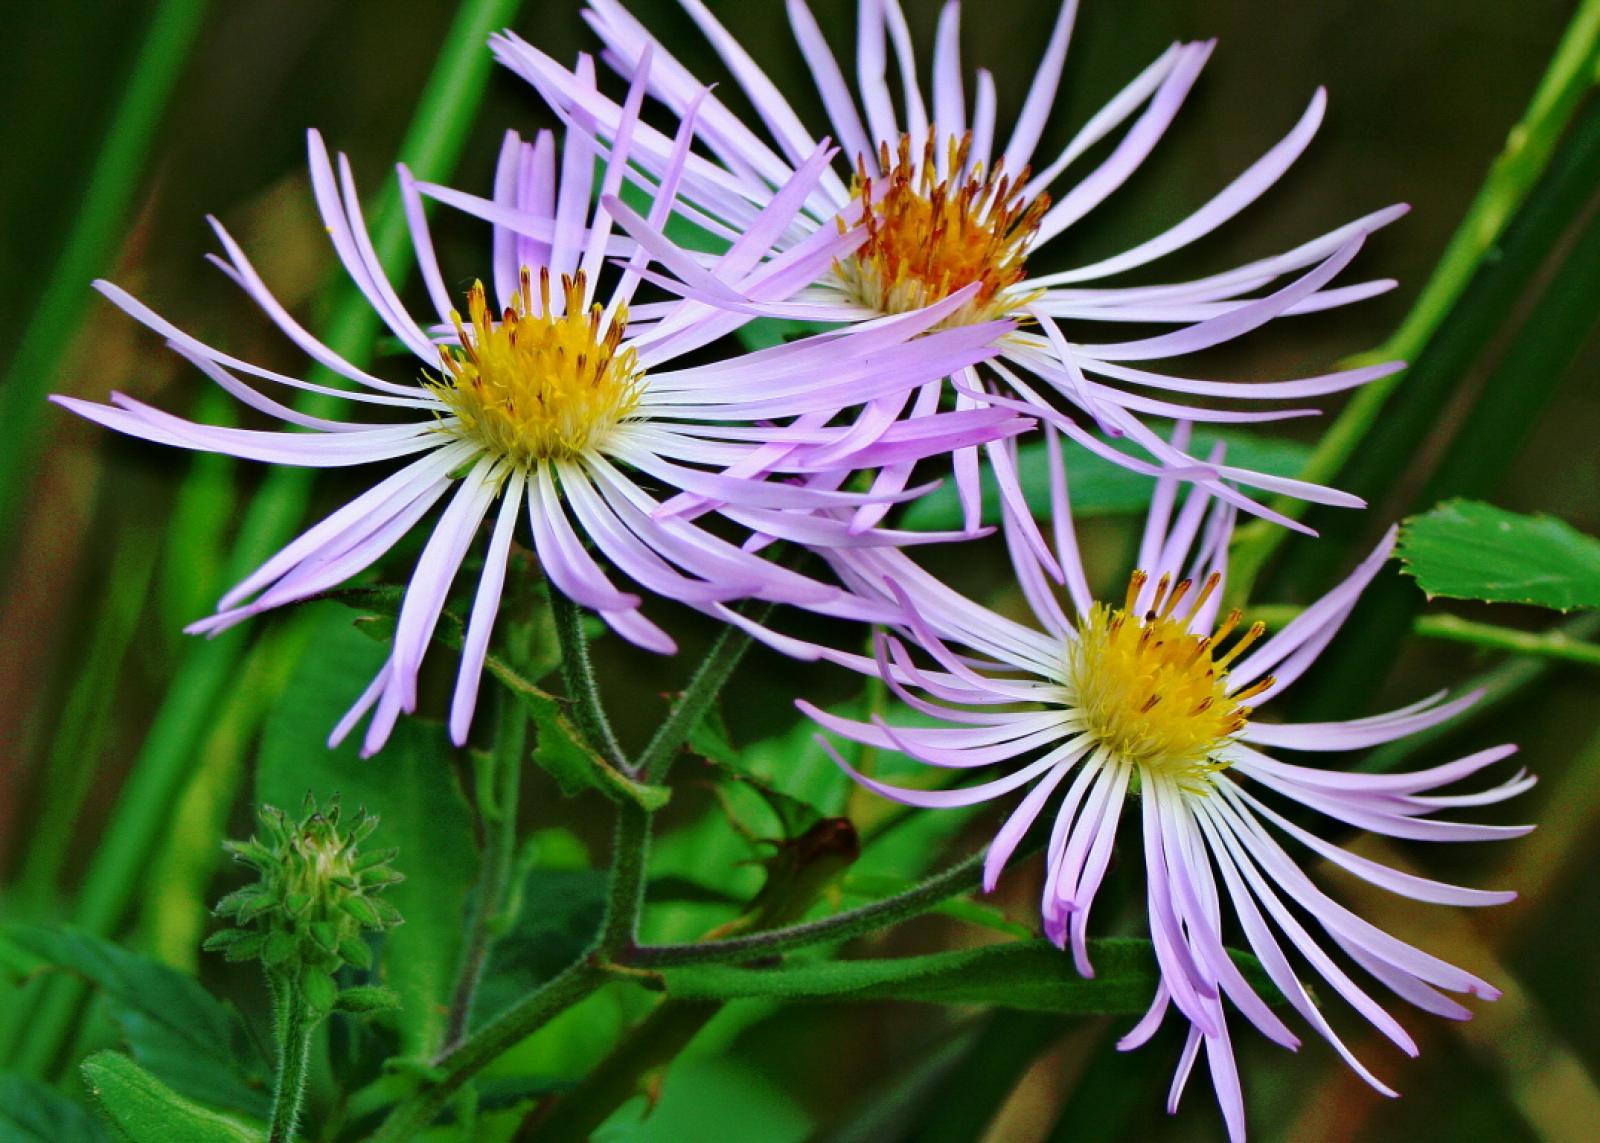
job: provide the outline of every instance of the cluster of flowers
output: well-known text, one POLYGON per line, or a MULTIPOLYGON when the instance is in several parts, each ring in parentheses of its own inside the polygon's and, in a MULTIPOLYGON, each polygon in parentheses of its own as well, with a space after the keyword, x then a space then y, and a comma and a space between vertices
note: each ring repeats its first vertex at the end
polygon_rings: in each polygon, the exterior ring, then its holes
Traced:
POLYGON ((856 773, 871 790, 916 807, 966 806, 1028 788, 988 849, 985 886, 991 889, 1023 837, 1053 804, 1042 906, 1043 929, 1089 975, 1088 920, 1129 801, 1136 806, 1160 989, 1121 1047, 1143 1044, 1175 1007, 1188 1029, 1170 1100, 1174 1105, 1202 1048, 1232 1137, 1244 1136, 1243 1103, 1226 1010, 1290 1049, 1299 1039, 1224 950, 1227 916, 1284 1000, 1378 1090, 1392 1095, 1341 1043, 1290 961, 1293 954, 1406 1053, 1417 1049, 1403 1027, 1328 953, 1327 943, 1403 1001, 1448 1018, 1469 1015, 1446 991, 1494 998, 1492 986, 1377 929, 1318 889, 1283 845, 1283 836, 1378 887, 1424 902, 1483 906, 1512 895, 1454 887, 1381 865, 1308 833, 1282 805, 1394 838, 1458 840, 1518 835, 1522 829, 1437 821, 1435 811, 1499 802, 1528 786, 1525 774, 1467 795, 1434 792, 1510 755, 1506 745, 1421 772, 1383 776, 1279 762, 1267 750, 1352 751, 1436 726, 1476 699, 1435 696, 1391 713, 1344 723, 1282 724, 1257 714, 1312 666, 1391 551, 1393 532, 1337 587, 1272 636, 1220 608, 1237 513, 1298 527, 1244 490, 1357 507, 1348 494, 1190 454, 1190 422, 1261 422, 1315 411, 1196 408, 1183 398, 1306 399, 1354 387, 1400 368, 1394 364, 1271 383, 1236 384, 1149 371, 1140 364, 1204 350, 1283 316, 1343 305, 1389 289, 1388 280, 1331 286, 1370 234, 1404 212, 1384 208, 1285 252, 1192 281, 1130 287, 1093 285, 1183 248, 1238 214, 1278 180, 1310 142, 1325 109, 1320 90, 1290 133, 1192 215, 1125 252, 1075 269, 1034 275, 1033 255, 1112 195, 1161 140, 1213 46, 1177 43, 1139 74, 1048 161, 1035 154, 1062 74, 1076 3, 1065 2, 1017 120, 1001 142, 992 76, 979 69, 970 100, 959 53, 957 0, 942 10, 927 99, 898 0, 861 0, 853 88, 802 0, 787 11, 830 123, 820 139, 700 0, 681 0, 754 107, 763 132, 743 122, 615 0, 590 0, 585 16, 627 89, 620 103, 602 92, 589 56, 570 69, 508 32, 491 49, 550 104, 566 131, 506 137, 490 198, 398 176, 430 316, 413 317, 378 264, 348 163, 309 137, 314 198, 341 262, 389 331, 421 361, 413 380, 384 379, 340 357, 294 319, 220 224, 218 265, 312 361, 350 383, 329 387, 256 366, 194 338, 111 284, 103 292, 246 406, 304 432, 204 426, 116 394, 108 405, 57 398, 80 415, 145 440, 273 463, 324 467, 406 462, 274 555, 190 630, 211 633, 334 586, 370 567, 442 503, 410 581, 387 663, 332 735, 336 743, 365 720, 364 751, 372 754, 418 700, 417 675, 452 584, 492 513, 448 721, 456 742, 466 741, 520 513, 548 583, 637 645, 666 654, 674 642, 641 611, 640 588, 734 623, 785 654, 830 661, 879 679, 919 719, 852 721, 800 704, 827 731, 937 767, 998 774, 981 783, 905 790, 856 773), (1067 490, 1076 449, 1156 478, 1135 572, 1120 600, 1096 601, 1081 563, 1067 490), (999 615, 939 582, 903 549, 978 535, 985 481, 998 492, 1002 531, 1031 623, 999 615), (472 285, 462 314, 438 265, 423 201, 431 198, 492 224, 491 286, 472 285), (728 606, 748 598, 879 626, 871 657, 776 632, 728 606), (923 493, 912 472, 949 459, 967 519, 958 534, 914 534, 883 527, 888 512, 923 493), (1018 439, 1037 432, 1048 443, 1051 513, 1036 521, 1021 492, 1018 439), (268 394, 271 386, 336 395, 389 415, 355 422, 308 415, 268 394), (730 334, 758 317, 816 323, 818 332, 757 352, 730 350, 730 334), (1062 327, 1123 322, 1169 330, 1120 342, 1069 339, 1062 327), (826 581, 770 559, 774 540, 816 551, 832 574, 826 581), (667 237, 670 219, 698 228, 694 250, 667 237), (676 125, 663 132, 641 117, 648 96, 676 125), (1078 178, 1066 174, 1092 152, 1102 156, 1078 178), (1159 436, 1145 417, 1176 422, 1159 436), (900 91, 887 81, 892 46, 900 91))

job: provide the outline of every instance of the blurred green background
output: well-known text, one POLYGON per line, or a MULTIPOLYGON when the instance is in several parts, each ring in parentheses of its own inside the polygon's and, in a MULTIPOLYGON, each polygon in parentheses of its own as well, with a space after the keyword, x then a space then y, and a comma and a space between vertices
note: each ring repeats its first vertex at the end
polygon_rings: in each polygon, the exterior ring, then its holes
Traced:
MULTIPOLYGON (((1279 187, 1220 233, 1145 272, 1142 281, 1176 281, 1280 250, 1393 200, 1412 203, 1413 213, 1369 243, 1357 271, 1401 279, 1396 292, 1337 313, 1290 319, 1197 361, 1194 374, 1256 379, 1313 373, 1384 340, 1405 314, 1530 95, 1576 5, 1552 0, 1395 0, 1377 5, 1332 1, 1085 2, 1044 151, 1049 151, 1173 39, 1220 38, 1219 49, 1173 130, 1126 188, 1034 263, 1043 270, 1113 252, 1160 230, 1220 188, 1290 127, 1318 83, 1331 87, 1331 111, 1317 143, 1279 187)), ((210 609, 241 509, 262 473, 123 440, 51 410, 38 420, 42 461, 27 474, 23 512, 0 551, 0 859, 10 915, 56 916, 84 873, 184 647, 179 627, 210 609)), ((1407 1016, 1425 1051, 1411 1062, 1349 1022, 1354 1045, 1406 1098, 1379 1099, 1317 1042, 1291 1057, 1245 1032, 1239 1037, 1256 1138, 1281 1140, 1600 1139, 1600 975, 1593 972, 1600 903, 1587 876, 1600 848, 1600 753, 1592 673, 1554 670, 1490 716, 1412 761, 1513 738, 1543 782, 1509 814, 1542 823, 1526 841, 1440 854, 1396 843, 1384 855, 1456 880, 1522 889, 1519 903, 1480 916, 1408 909, 1337 883, 1376 920, 1505 986, 1507 996, 1464 1027, 1407 1016)), ((301 359, 202 257, 214 244, 202 216, 219 215, 291 308, 317 317, 336 269, 311 205, 302 161, 308 125, 350 156, 369 196, 381 187, 454 9, 444 3, 228 0, 208 10, 103 268, 181 326, 249 359, 297 373, 301 359)), ((1045 1140, 1220 1138, 1204 1077, 1197 1077, 1176 1121, 1160 1111, 1178 1042, 1169 1035, 1129 1059, 1114 1054, 1115 1024, 877 1004, 754 1012, 667 1076, 658 1113, 640 1129, 635 1105, 602 1138, 1045 1140)), ((3 369, 57 259, 154 4, 64 1, 7 7, 8 65, 0 75, 0 305, 14 336, 0 352, 3 369)), ((256 727, 282 681, 264 669, 230 678, 222 703, 193 713, 213 721, 123 930, 135 945, 189 967, 223 866, 216 839, 247 822, 256 727)), ((1482 493, 1509 509, 1550 512, 1600 532, 1600 406, 1593 335, 1540 416, 1515 465, 1482 493)), ((231 415, 199 377, 82 283, 82 323, 50 388, 98 400, 115 388, 181 413, 231 415)), ((966 8, 965 62, 995 71, 1003 124, 1020 104, 1055 7, 1027 0, 992 0, 966 8)), ((843 697, 848 679, 754 654, 725 702, 740 742, 783 731, 793 696, 843 697)), ((813 124, 821 112, 776 0, 711 5, 813 124)), ((623 736, 642 740, 686 669, 603 641, 597 651, 623 736)), ((529 90, 496 71, 454 183, 484 192, 503 128, 528 132, 552 120, 529 90)), ((1411 643, 1360 703, 1394 706, 1495 664, 1451 645, 1411 643)), ((566 827, 589 853, 603 854, 607 817, 596 800, 563 801, 541 775, 527 798, 529 828, 566 827)), ((594 46, 572 0, 524 4, 514 28, 561 60, 594 46)), ((723 77, 713 54, 670 0, 636 0, 631 6, 698 75, 723 77)), ((1445 440, 1503 350, 1507 333, 1465 369, 1435 431, 1411 443, 1420 465, 1445 440)), ((447 279, 462 286, 486 270, 484 233, 453 219, 440 226, 447 279)), ((966 587, 1005 604, 1003 553, 986 546, 981 558, 930 555, 966 587)), ((1334 568, 1347 567, 1416 490, 1404 473, 1369 517, 1348 526, 1334 568)), ((1109 584, 1124 574, 1129 521, 1109 518, 1084 526, 1091 564, 1109 584)), ((891 933, 878 951, 914 951, 960 939, 958 930, 930 920, 891 933)), ((840 53, 853 41, 849 0, 814 0, 813 10, 840 53)), ((998 902, 1014 920, 1032 923, 1036 874, 1010 876, 998 902)), ((691 655, 710 635, 694 615, 659 607, 691 655)), ((914 32, 926 53, 939 6, 905 0, 914 32)), ((1322 583, 1281 577, 1267 602, 1301 602, 1322 583)), ((681 822, 713 809, 705 791, 687 790, 671 812, 681 822)), ((1504 607, 1462 612, 1540 627, 1546 619, 1504 607)), ((317 504, 335 504, 351 481, 336 474, 318 484, 317 504)), ((948 847, 970 852, 990 822, 978 818, 948 847)), ((1313 441, 1323 421, 1296 422, 1282 434, 1313 441)))

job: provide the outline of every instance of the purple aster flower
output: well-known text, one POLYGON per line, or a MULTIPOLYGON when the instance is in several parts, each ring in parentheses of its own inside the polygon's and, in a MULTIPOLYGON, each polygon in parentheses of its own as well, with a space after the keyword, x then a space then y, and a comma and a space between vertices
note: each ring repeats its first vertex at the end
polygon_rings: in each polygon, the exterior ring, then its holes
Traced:
MULTIPOLYGON (((1477 692, 1448 701, 1440 694, 1386 714, 1345 722, 1299 724, 1264 722, 1258 713, 1313 665, 1392 550, 1392 531, 1347 579, 1268 639, 1260 622, 1243 628, 1239 612, 1219 615, 1234 508, 1196 487, 1179 506, 1174 476, 1159 480, 1125 598, 1108 605, 1091 596, 1073 535, 1065 474, 1051 429, 1054 543, 1066 576, 1065 601, 1059 600, 1014 520, 1004 524, 1016 575, 1035 622, 1015 622, 964 598, 896 551, 860 551, 833 556, 844 578, 864 594, 875 588, 902 603, 909 621, 899 634, 879 634, 873 659, 820 648, 795 647, 880 677, 921 720, 915 727, 846 719, 800 703, 823 728, 955 773, 995 773, 978 783, 910 789, 889 785, 837 761, 870 790, 919 808, 970 806, 1027 789, 987 849, 983 886, 990 891, 1026 833, 1051 807, 1041 918, 1048 938, 1071 951, 1078 972, 1093 975, 1086 932, 1126 808, 1137 817, 1144 857, 1149 926, 1162 981, 1148 1013, 1119 1043, 1126 1050, 1145 1043, 1173 1005, 1190 1025, 1169 1101, 1172 1110, 1202 1047, 1232 1139, 1244 1137, 1244 1112, 1223 1000, 1273 1041, 1294 1049, 1298 1038, 1239 970, 1223 946, 1226 915, 1284 999, 1379 1092, 1395 1094, 1348 1052, 1289 962, 1293 955, 1409 1055, 1418 1049, 1404 1029, 1330 953, 1330 944, 1379 984, 1425 1011, 1462 1020, 1470 1013, 1444 991, 1496 998, 1491 985, 1379 930, 1324 893, 1287 852, 1284 836, 1372 884, 1418 901, 1457 905, 1503 904, 1515 894, 1460 888, 1390 868, 1332 844, 1298 823, 1306 810, 1392 838, 1456 841, 1520 836, 1530 828, 1437 820, 1437 811, 1499 802, 1528 788, 1534 779, 1521 772, 1480 793, 1437 793, 1514 753, 1505 745, 1415 773, 1377 775, 1287 763, 1269 751, 1347 751, 1388 742, 1441 723, 1477 700, 1477 692)), ((1172 443, 1186 445, 1186 424, 1172 443)))
MULTIPOLYGON (((855 531, 814 511, 879 499, 760 478, 897 464, 1027 427, 1007 411, 952 415, 924 425, 860 426, 835 415, 984 358, 1003 323, 928 333, 963 302, 957 297, 880 323, 703 364, 683 360, 750 319, 685 297, 629 306, 652 261, 649 252, 613 231, 609 213, 593 201, 619 189, 643 85, 641 76, 602 178, 590 138, 571 134, 560 158, 550 132, 527 144, 508 134, 501 155, 493 200, 520 223, 520 232, 494 228, 493 303, 481 282, 468 290, 465 316, 455 309, 437 263, 417 184, 402 166, 399 173, 416 257, 438 323, 426 327, 410 315, 376 260, 347 160, 332 162, 315 131, 309 140, 315 202, 344 267, 389 329, 420 362, 415 381, 397 382, 374 375, 333 353, 277 302, 237 243, 213 221, 226 256, 213 259, 308 357, 352 385, 333 388, 261 368, 197 340, 109 282, 101 291, 244 404, 301 431, 266 431, 191 423, 118 393, 108 406, 61 396, 57 402, 102 425, 155 442, 274 463, 332 468, 404 460, 403 466, 296 538, 222 598, 218 612, 188 630, 213 634, 256 614, 334 587, 373 564, 438 505, 444 505, 419 559, 400 610, 391 658, 331 736, 336 743, 371 711, 363 749, 377 751, 401 713, 416 708, 418 670, 454 580, 483 523, 492 516, 487 552, 468 621, 449 725, 457 743, 466 739, 519 515, 527 514, 533 547, 549 583, 634 643, 665 654, 673 640, 640 613, 641 596, 614 583, 589 546, 638 586, 716 615, 732 615, 726 601, 755 597, 856 619, 885 618, 882 606, 796 573, 663 510, 653 488, 714 498, 725 518, 761 536, 820 546, 897 542, 913 536, 855 531), (400 418, 347 422, 296 412, 246 379, 342 397, 400 418), (625 259, 609 293, 599 287, 604 264, 625 259)), ((828 161, 821 149, 726 251, 702 267, 705 280, 746 297, 781 300, 796 270, 805 278, 833 259, 837 235, 794 245, 772 258, 771 235, 786 228, 828 161)), ((649 225, 665 224, 688 151, 692 114, 659 181, 649 225)))
MULTIPOLYGON (((1320 89, 1290 133, 1210 200, 1183 220, 1116 256, 1058 272, 1035 274, 1028 266, 1035 253, 1110 197, 1144 161, 1169 127, 1212 50, 1211 43, 1174 44, 1089 120, 1060 154, 1030 167, 1055 98, 1077 5, 1064 2, 1018 120, 1001 139, 992 76, 979 69, 970 101, 959 53, 959 3, 945 4, 934 49, 930 103, 919 80, 912 41, 898 0, 860 0, 856 79, 853 90, 803 0, 788 0, 789 18, 842 152, 840 169, 825 171, 780 243, 803 243, 818 231, 860 231, 861 245, 836 259, 802 295, 819 319, 849 322, 917 309, 967 286, 978 290, 945 321, 951 325, 1010 317, 1023 327, 1003 335, 995 361, 952 374, 955 405, 971 409, 1002 393, 1021 400, 1085 448, 1146 474, 1168 468, 1245 510, 1298 528, 1236 489, 1236 483, 1334 505, 1357 506, 1358 498, 1311 484, 1198 460, 1145 426, 1143 416, 1226 422, 1264 421, 1313 414, 1315 409, 1244 411, 1195 409, 1184 398, 1307 399, 1357 386, 1401 368, 1391 363, 1298 380, 1241 384, 1154 373, 1146 363, 1207 349, 1282 317, 1347 304, 1391 289, 1390 280, 1331 287, 1371 232, 1405 213, 1401 206, 1380 210, 1284 252, 1193 281, 1113 288, 1093 285, 1184 248, 1241 212, 1275 183, 1308 145, 1323 116, 1326 98, 1320 89), (1172 325, 1169 331, 1127 340, 1068 340, 1061 322, 1172 325), (1067 174, 1094 146, 1123 131, 1106 157, 1075 179, 1067 174), (901 87, 899 110, 887 79, 891 44, 901 87), (1148 460, 1109 446, 1102 437, 1126 437, 1148 460), (1099 437, 1063 410, 1072 406, 1102 431, 1099 437)), ((696 105, 703 87, 617 0, 590 0, 586 17, 605 44, 604 60, 627 77, 650 55, 650 92, 677 115, 697 105, 696 133, 710 157, 691 156, 681 192, 704 229, 731 241, 818 145, 801 116, 700 0, 681 0, 756 109, 765 137, 712 97, 696 105)), ((552 105, 584 116, 605 138, 614 135, 625 113, 584 79, 511 33, 493 38, 499 59, 536 86, 552 105)), ((987 448, 1003 502, 1042 557, 1046 547, 1027 512, 1007 449, 987 448)), ((953 456, 969 527, 976 526, 980 500, 978 447, 953 456)), ((636 149, 643 166, 664 169, 672 150, 667 135, 641 130, 636 149)), ((927 394, 899 393, 879 404, 914 416, 938 405, 940 385, 927 394)), ((901 487, 910 475, 904 467, 879 474, 878 489, 901 487)), ((876 521, 887 508, 881 504, 862 509, 862 521, 876 521)))

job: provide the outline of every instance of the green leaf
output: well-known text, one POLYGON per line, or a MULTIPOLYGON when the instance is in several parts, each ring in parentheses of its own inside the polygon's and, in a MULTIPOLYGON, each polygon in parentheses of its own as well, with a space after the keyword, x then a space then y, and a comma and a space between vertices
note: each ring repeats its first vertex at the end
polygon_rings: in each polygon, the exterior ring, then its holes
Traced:
POLYGON ((1397 553, 1426 595, 1494 602, 1526 603, 1562 611, 1600 608, 1600 541, 1553 517, 1521 515, 1475 501, 1450 500, 1404 523, 1397 553))
MULTIPOLYGON (((1151 943, 1139 938, 1108 938, 1090 942, 1090 954, 1097 975, 1089 980, 1077 976, 1071 958, 1045 940, 1001 944, 904 958, 797 962, 770 969, 707 965, 661 970, 667 994, 682 999, 719 999, 767 997, 792 1001, 890 999, 935 1003, 988 1005, 1065 1014, 1137 1014, 1148 1006, 1160 979, 1151 943)), ((1253 958, 1234 954, 1243 966, 1253 969, 1259 987, 1271 992, 1253 958)))
MULTIPOLYGON (((1072 449, 1068 458, 1068 476, 1074 517, 1138 514, 1147 510, 1155 480, 1079 449, 1072 449)), ((1203 458, 1219 441, 1227 444, 1226 460, 1229 464, 1275 475, 1296 476, 1311 453, 1308 447, 1298 442, 1251 434, 1241 430, 1221 432, 1196 429, 1188 452, 1203 458)), ((962 514, 958 492, 952 480, 948 481, 908 507, 901 525, 912 530, 944 530, 961 526, 962 514)), ((1027 503, 1038 520, 1051 517, 1047 442, 1038 438, 1019 446, 1019 478, 1027 503)), ((981 514, 985 524, 999 524, 1000 496, 993 479, 985 479, 981 514)), ((1140 449, 1125 440, 1109 441, 1111 446, 1130 455, 1140 455, 1140 449)))
POLYGON ((135 1058, 155 1075, 185 1095, 213 1106, 260 1114, 266 1111, 264 1068, 235 1013, 187 975, 75 928, 11 924, 0 926, 0 940, 39 964, 66 970, 82 976, 105 992, 111 1014, 135 1058))
POLYGON ((0 1075, 0 1138, 12 1143, 104 1143, 108 1138, 107 1132, 86 1108, 38 1080, 15 1074, 0 1075))
POLYGON ((560 972, 587 948, 598 931, 604 907, 607 875, 603 870, 534 868, 527 873, 521 887, 522 906, 512 927, 495 942, 474 1002, 473 1026, 495 1015, 560 972))
POLYGON ((235 1118, 214 1112, 179 1095, 125 1055, 104 1050, 89 1057, 81 1066, 82 1075, 101 1113, 129 1143, 262 1143, 266 1132, 235 1118))
POLYGON ((585 789, 594 789, 613 801, 631 801, 647 810, 657 810, 669 801, 670 791, 664 787, 637 782, 617 769, 584 742, 565 714, 560 700, 522 679, 507 667, 490 664, 491 671, 524 703, 535 723, 538 732, 533 759, 557 780, 565 793, 571 796, 585 789))
POLYGON ((385 650, 352 628, 347 611, 331 604, 319 604, 308 654, 297 666, 264 727, 256 783, 257 801, 275 805, 299 805, 308 791, 325 801, 338 793, 347 807, 364 807, 381 818, 369 848, 400 847, 396 865, 406 878, 377 899, 398 909, 406 922, 385 935, 380 966, 383 982, 400 994, 404 1005, 397 1018, 404 1052, 428 1056, 438 1047, 465 924, 465 905, 475 879, 477 863, 469 809, 456 780, 455 755, 441 727, 412 718, 402 719, 385 748, 375 758, 361 760, 352 741, 330 751, 326 735, 385 660, 385 650))

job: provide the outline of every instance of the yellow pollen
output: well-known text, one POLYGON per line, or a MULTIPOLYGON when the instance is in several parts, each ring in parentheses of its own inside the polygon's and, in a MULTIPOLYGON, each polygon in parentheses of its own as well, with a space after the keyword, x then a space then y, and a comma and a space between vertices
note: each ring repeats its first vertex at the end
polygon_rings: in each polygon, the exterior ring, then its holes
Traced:
POLYGON ((606 435, 637 408, 644 386, 634 350, 620 348, 628 314, 619 306, 607 327, 599 304, 584 310, 585 275, 560 280, 563 307, 559 315, 552 313, 550 271, 541 268, 536 298, 531 271, 523 267, 516 296, 498 317, 490 310, 481 281, 468 290, 468 326, 457 311, 451 314, 461 345, 440 347, 445 374, 426 383, 460 420, 459 431, 489 451, 525 468, 545 460, 569 458, 602 446, 606 435))
POLYGON ((1087 733, 1127 764, 1177 779, 1187 787, 1203 793, 1226 763, 1216 758, 1217 751, 1244 728, 1252 712, 1244 702, 1273 685, 1270 675, 1231 695, 1227 689, 1227 666, 1265 633, 1264 624, 1253 624, 1224 655, 1214 653, 1241 621, 1238 611, 1230 613, 1209 637, 1188 632, 1190 620, 1218 589, 1220 577, 1213 573, 1191 598, 1194 584, 1185 578, 1174 585, 1168 575, 1159 579, 1150 607, 1140 615, 1133 608, 1149 577, 1142 571, 1134 572, 1122 608, 1095 604, 1067 652, 1067 683, 1087 733))
MULTIPOLYGON (((851 195, 867 207, 861 222, 869 237, 857 251, 834 265, 847 293, 862 305, 882 313, 904 313, 930 305, 974 283, 980 283, 976 297, 943 323, 948 326, 974 323, 998 317, 1024 301, 1006 293, 1024 278, 1027 247, 1049 205, 1048 195, 1025 201, 1018 192, 1030 175, 1025 166, 1014 179, 1002 171, 1002 164, 940 179, 936 164, 936 130, 930 130, 918 165, 912 161, 912 138, 904 134, 895 153, 883 142, 878 156, 883 186, 866 172, 864 159, 859 158, 851 195)), ((970 133, 949 142, 949 171, 965 171, 972 144, 970 133)))

